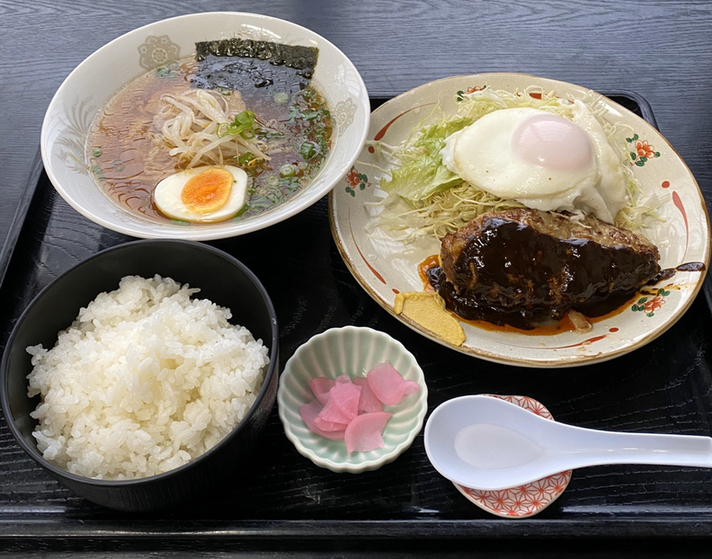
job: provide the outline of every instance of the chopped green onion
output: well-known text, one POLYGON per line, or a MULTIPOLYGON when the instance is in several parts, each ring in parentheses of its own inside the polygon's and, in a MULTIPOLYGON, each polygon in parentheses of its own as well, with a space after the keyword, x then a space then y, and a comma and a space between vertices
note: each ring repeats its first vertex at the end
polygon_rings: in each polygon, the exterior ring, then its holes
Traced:
POLYGON ((279 180, 280 189, 284 192, 293 193, 299 190, 301 186, 301 182, 299 178, 295 176, 290 176, 288 177, 284 177, 279 180))
POLYGON ((292 105, 289 109, 288 120, 291 123, 295 123, 296 119, 300 114, 299 107, 296 105, 292 105))
POLYGON ((236 115, 233 122, 221 124, 217 136, 222 137, 226 135, 235 135, 239 134, 246 139, 250 139, 255 136, 255 132, 253 128, 255 123, 255 115, 252 111, 246 110, 236 115))
POLYGON ((265 181, 269 186, 273 187, 277 187, 279 184, 279 178, 273 175, 271 175, 265 179, 265 181))
POLYGON ((314 142, 306 141, 301 144, 300 149, 300 154, 304 160, 310 160, 314 158, 317 154, 317 146, 314 142))
POLYGON ((275 103, 279 104, 283 104, 287 102, 289 98, 288 94, 284 92, 279 92, 274 95, 274 99, 275 103))
POLYGON ((256 157, 253 153, 249 152, 245 153, 239 157, 238 162, 241 166, 245 166, 249 164, 251 162, 256 159, 256 157))
POLYGON ((234 218, 236 218, 240 216, 245 213, 248 209, 249 207, 248 203, 245 203, 239 211, 235 214, 234 218))
POLYGON ((295 175, 296 174, 296 170, 295 166, 290 164, 286 164, 286 165, 281 166, 279 171, 281 177, 290 177, 295 175))

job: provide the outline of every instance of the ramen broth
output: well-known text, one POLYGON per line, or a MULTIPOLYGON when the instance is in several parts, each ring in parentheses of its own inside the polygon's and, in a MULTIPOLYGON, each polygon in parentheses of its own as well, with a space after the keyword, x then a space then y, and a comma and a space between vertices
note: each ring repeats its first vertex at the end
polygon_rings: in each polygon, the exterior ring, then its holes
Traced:
MULTIPOLYGON (((172 70, 153 70, 124 86, 107 102, 92 124, 87 143, 87 158, 96 181, 112 200, 119 205, 154 221, 164 222, 173 221, 161 213, 153 202, 153 190, 161 180, 185 168, 191 160, 169 155, 171 145, 167 144, 161 132, 164 120, 157 116, 161 113, 163 95, 179 95, 195 88, 193 77, 199 65, 193 59, 185 59, 172 70)), ((322 166, 329 152, 332 129, 331 117, 324 98, 310 86, 292 93, 280 92, 274 88, 252 87, 233 92, 223 89, 210 91, 221 96, 230 106, 230 119, 245 108, 255 113, 256 138, 267 143, 269 160, 247 161, 224 160, 224 164, 242 167, 249 175, 247 207, 232 220, 241 220, 272 210, 295 196, 309 184, 322 166)))

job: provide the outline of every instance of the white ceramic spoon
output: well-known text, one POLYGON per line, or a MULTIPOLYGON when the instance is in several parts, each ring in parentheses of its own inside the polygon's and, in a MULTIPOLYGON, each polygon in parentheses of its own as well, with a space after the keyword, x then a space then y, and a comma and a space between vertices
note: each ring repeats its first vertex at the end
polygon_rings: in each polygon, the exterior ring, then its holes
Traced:
POLYGON ((604 464, 640 464, 712 467, 712 438, 697 436, 609 432, 576 427, 545 419, 506 401, 481 395, 473 395, 456 398, 443 403, 433 411, 425 427, 425 448, 432 465, 447 479, 474 489, 493 490, 512 488, 565 470, 604 464))

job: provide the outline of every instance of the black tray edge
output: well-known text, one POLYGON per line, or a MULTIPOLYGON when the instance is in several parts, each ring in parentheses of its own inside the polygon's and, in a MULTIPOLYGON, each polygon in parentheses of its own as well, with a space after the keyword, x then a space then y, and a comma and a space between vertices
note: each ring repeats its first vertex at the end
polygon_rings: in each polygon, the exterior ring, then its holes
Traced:
POLYGON ((634 101, 638 106, 641 113, 641 117, 650 124, 657 130, 659 130, 658 124, 653 112, 652 107, 648 101, 641 95, 632 91, 626 90, 619 90, 606 93, 605 95, 610 98, 612 97, 627 98, 634 101))
POLYGON ((192 540, 197 541, 256 539, 264 540, 285 539, 327 540, 337 538, 354 541, 363 540, 414 540, 479 538, 483 539, 556 537, 561 538, 579 538, 584 532, 586 538, 620 539, 634 537, 657 538, 703 537, 712 535, 712 517, 708 514, 685 514, 677 518, 655 518, 638 515, 624 516, 620 518, 594 514, 590 519, 574 521, 544 521, 546 528, 542 532, 542 521, 535 518, 504 521, 495 517, 452 520, 438 519, 403 520, 327 520, 328 527, 325 531, 318 520, 246 520, 214 523, 208 520, 195 520, 189 529, 176 529, 176 523, 171 521, 150 521, 138 527, 136 521, 116 523, 104 521, 69 520, 61 524, 53 521, 39 523, 31 518, 0 520, 0 541, 30 539, 134 540, 159 537, 166 541, 192 540))
POLYGON ((3 281, 11 260, 13 252, 23 226, 41 175, 44 170, 40 150, 38 149, 27 180, 17 207, 7 236, 0 250, 0 286, 2 286, 3 281))

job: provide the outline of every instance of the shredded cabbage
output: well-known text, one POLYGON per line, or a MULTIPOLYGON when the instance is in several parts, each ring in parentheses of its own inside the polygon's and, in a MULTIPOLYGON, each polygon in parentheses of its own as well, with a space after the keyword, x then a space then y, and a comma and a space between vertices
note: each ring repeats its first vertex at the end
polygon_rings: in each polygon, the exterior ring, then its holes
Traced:
MULTIPOLYGON (((458 113, 454 115, 443 115, 438 122, 425 126, 419 125, 401 145, 393 147, 378 143, 377 150, 391 159, 390 169, 379 183, 388 196, 376 204, 385 207, 378 220, 385 229, 407 243, 427 234, 440 239, 485 212, 525 206, 513 200, 503 199, 485 192, 461 179, 444 165, 440 153, 447 137, 489 113, 506 108, 534 108, 569 118, 573 117, 573 103, 533 87, 521 92, 495 91, 487 87, 471 93, 458 93, 458 113)), ((660 201, 651 198, 640 204, 641 190, 629 166, 626 145, 618 127, 610 124, 601 117, 606 106, 601 97, 582 99, 603 126, 610 144, 619 149, 629 204, 618 213, 614 224, 631 230, 641 227, 644 218, 653 214, 660 201)))

